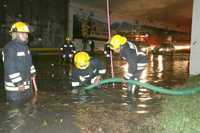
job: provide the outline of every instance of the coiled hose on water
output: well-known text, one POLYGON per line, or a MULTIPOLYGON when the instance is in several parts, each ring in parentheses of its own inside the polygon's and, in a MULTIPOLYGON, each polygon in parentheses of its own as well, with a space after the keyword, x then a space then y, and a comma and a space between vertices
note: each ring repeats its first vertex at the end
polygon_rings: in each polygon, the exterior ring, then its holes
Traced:
MULTIPOLYGON (((148 83, 144 83, 134 80, 127 80, 120 78, 112 78, 108 79, 105 79, 100 81, 100 85, 111 83, 128 83, 144 87, 155 92, 158 92, 163 94, 174 95, 190 95, 200 92, 200 86, 192 88, 183 88, 173 89, 169 89, 152 85, 148 83)), ((90 85, 86 87, 84 87, 84 89, 85 91, 89 91, 95 88, 97 86, 92 84, 93 85, 90 85)))

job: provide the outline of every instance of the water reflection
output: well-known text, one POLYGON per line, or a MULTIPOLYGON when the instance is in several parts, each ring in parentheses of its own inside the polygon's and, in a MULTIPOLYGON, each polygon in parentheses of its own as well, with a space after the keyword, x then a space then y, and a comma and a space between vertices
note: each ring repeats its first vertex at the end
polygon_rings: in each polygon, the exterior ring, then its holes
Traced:
POLYGON ((89 102, 90 98, 90 97, 89 93, 85 93, 83 90, 77 94, 72 94, 71 96, 73 100, 73 103, 77 104, 81 104, 84 103, 89 102))
POLYGON ((10 103, 6 105, 6 110, 5 114, 1 117, 1 125, 0 132, 5 133, 22 133, 29 132, 26 126, 27 126, 28 122, 29 122, 35 118, 35 115, 37 112, 36 106, 34 104, 27 102, 26 103, 10 104, 10 103))
MULTIPOLYGON (((70 66, 64 64, 60 61, 59 56, 35 56, 33 60, 35 62, 38 73, 37 77, 39 89, 39 94, 35 100, 35 104, 31 103, 28 103, 22 106, 14 107, 10 107, 10 105, 5 104, 5 101, 1 100, 0 103, 0 118, 1 116, 0 125, 0 133, 9 132, 13 131, 21 133, 34 132, 46 132, 51 133, 59 131, 64 133, 67 129, 72 132, 79 132, 74 125, 72 121, 73 121, 74 114, 71 113, 71 109, 73 110, 75 106, 83 104, 87 106, 88 108, 92 105, 100 106, 107 109, 116 110, 112 108, 114 107, 118 110, 131 112, 137 114, 149 114, 157 111, 160 107, 160 103, 161 95, 153 92, 142 87, 138 89, 137 93, 133 94, 121 89, 123 88, 123 84, 115 84, 115 88, 111 85, 105 85, 100 88, 102 89, 97 89, 89 94, 85 93, 81 93, 77 95, 73 95, 71 92, 72 89, 69 80, 70 66), (109 109, 107 105, 111 105, 109 109), (31 128, 34 131, 30 131, 31 128)), ((151 55, 148 60, 149 60, 148 65, 144 72, 142 73, 141 78, 143 82, 149 82, 159 86, 170 87, 179 84, 183 84, 188 77, 188 72, 187 68, 188 62, 188 55, 175 55, 172 57, 160 55, 151 55)), ((123 77, 123 70, 122 66, 127 64, 125 62, 117 58, 116 57, 114 61, 115 67, 115 75, 118 77, 123 77)), ((101 62, 105 59, 101 57, 101 62)), ((106 77, 111 77, 109 73, 106 77)), ((108 66, 108 70, 110 70, 109 65, 108 66)))

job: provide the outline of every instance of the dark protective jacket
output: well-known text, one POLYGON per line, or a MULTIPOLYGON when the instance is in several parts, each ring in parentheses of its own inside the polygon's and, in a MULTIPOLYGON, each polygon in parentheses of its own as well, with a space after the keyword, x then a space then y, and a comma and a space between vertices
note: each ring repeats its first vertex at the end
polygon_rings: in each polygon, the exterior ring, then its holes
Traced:
POLYGON ((105 57, 110 58, 110 48, 108 43, 106 43, 104 47, 104 53, 105 57))
POLYGON ((8 91, 18 91, 17 85, 18 86, 23 84, 25 85, 25 89, 27 89, 31 88, 30 85, 31 78, 36 72, 34 65, 32 63, 32 58, 28 47, 27 44, 18 40, 13 40, 6 44, 2 51, 2 55, 4 66, 4 77, 5 89, 8 91))
POLYGON ((131 42, 127 41, 127 43, 121 46, 120 51, 120 56, 127 61, 128 65, 128 71, 129 72, 125 73, 124 77, 127 79, 138 79, 140 75, 140 72, 145 69, 145 67, 147 63, 147 58, 145 54, 141 52, 139 52, 135 43, 133 42, 131 42))
POLYGON ((91 58, 90 65, 89 64, 88 68, 82 70, 82 69, 73 68, 72 71, 72 87, 77 87, 85 85, 94 83, 94 81, 96 77, 96 76, 100 75, 105 74, 106 70, 103 66, 99 61, 99 60, 95 58, 91 58))
POLYGON ((68 60, 73 57, 73 56, 76 51, 75 52, 75 47, 73 43, 71 42, 69 43, 67 43, 63 45, 63 58, 68 60))

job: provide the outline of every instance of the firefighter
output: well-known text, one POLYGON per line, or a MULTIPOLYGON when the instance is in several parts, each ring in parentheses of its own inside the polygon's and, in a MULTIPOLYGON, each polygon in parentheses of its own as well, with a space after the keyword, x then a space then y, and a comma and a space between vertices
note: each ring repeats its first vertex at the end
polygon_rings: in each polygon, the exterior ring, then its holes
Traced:
POLYGON ((88 44, 90 45, 90 51, 91 55, 94 55, 95 43, 93 40, 88 40, 88 44))
POLYGON ((110 50, 109 43, 107 41, 106 44, 104 46, 104 54, 106 58, 106 61, 109 62, 110 58, 110 54, 111 48, 110 50))
POLYGON ((28 33, 30 33, 30 31, 29 27, 26 23, 22 22, 18 22, 14 23, 9 31, 12 38, 12 40, 6 44, 2 50, 2 58, 4 65, 4 84, 8 101, 12 102, 24 100, 31 97, 32 95, 32 84, 31 82, 33 79, 35 87, 35 92, 37 92, 37 88, 35 80, 36 73, 36 69, 32 63, 32 58, 27 44, 28 42, 28 33))
POLYGON ((73 56, 76 51, 75 52, 75 48, 74 44, 71 39, 67 37, 66 39, 66 43, 64 44, 62 49, 61 50, 63 51, 63 55, 62 56, 64 61, 68 62, 66 63, 71 63, 72 61, 73 56))
MULTIPOLYGON (((128 70, 129 71, 125 72, 124 77, 125 79, 129 79, 138 80, 140 76, 142 71, 144 70, 147 63, 147 59, 145 54, 141 52, 138 52, 138 50, 136 44, 127 40, 127 38, 123 36, 117 34, 112 37, 109 44, 110 48, 111 49, 115 52, 120 54, 120 57, 122 57, 122 59, 126 60, 128 64, 128 70)), ((136 86, 134 85, 128 85, 128 90, 133 92, 134 93, 136 86)))
POLYGON ((100 81, 101 77, 101 75, 105 74, 106 70, 103 66, 99 61, 97 58, 91 57, 90 56, 87 52, 79 51, 81 52, 76 53, 74 57, 74 67, 72 71, 72 86, 74 89, 73 88, 72 93, 77 93, 80 87, 82 87, 86 85, 93 84, 98 85, 100 81))

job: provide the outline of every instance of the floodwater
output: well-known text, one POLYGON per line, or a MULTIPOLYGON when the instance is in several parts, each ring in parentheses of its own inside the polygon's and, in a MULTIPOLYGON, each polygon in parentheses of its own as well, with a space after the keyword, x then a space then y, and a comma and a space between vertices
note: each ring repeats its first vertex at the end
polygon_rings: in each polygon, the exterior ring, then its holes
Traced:
MULTIPOLYGON (((69 66, 63 63, 60 54, 54 53, 35 53, 33 56, 33 60, 37 70, 37 79, 39 91, 38 95, 34 97, 31 101, 16 105, 11 105, 6 102, 5 97, 5 93, 3 87, 3 69, 1 64, 0 71, 1 77, 0 88, 1 86, 0 95, 1 96, 0 103, 0 132, 3 133, 77 133, 81 132, 88 133, 110 133, 117 132, 121 133, 141 131, 143 127, 136 127, 141 125, 143 119, 160 112, 160 105, 162 98, 162 94, 155 93, 142 87, 137 90, 137 94, 131 94, 122 89, 124 85, 122 84, 111 84, 105 85, 88 94, 81 92, 78 94, 72 94, 71 91, 69 73, 70 75, 69 66)), ((188 77, 188 54, 176 54, 172 56, 162 55, 149 55, 148 60, 149 62, 147 67, 141 76, 141 80, 155 85, 166 87, 172 87, 183 84, 188 77)), ((114 68, 116 77, 122 77, 123 73, 123 69, 125 69, 126 63, 117 57, 114 57, 114 68)), ((103 78, 110 78, 110 66, 105 60, 102 54, 98 54, 98 56, 102 62, 106 64, 108 72, 103 78)))

